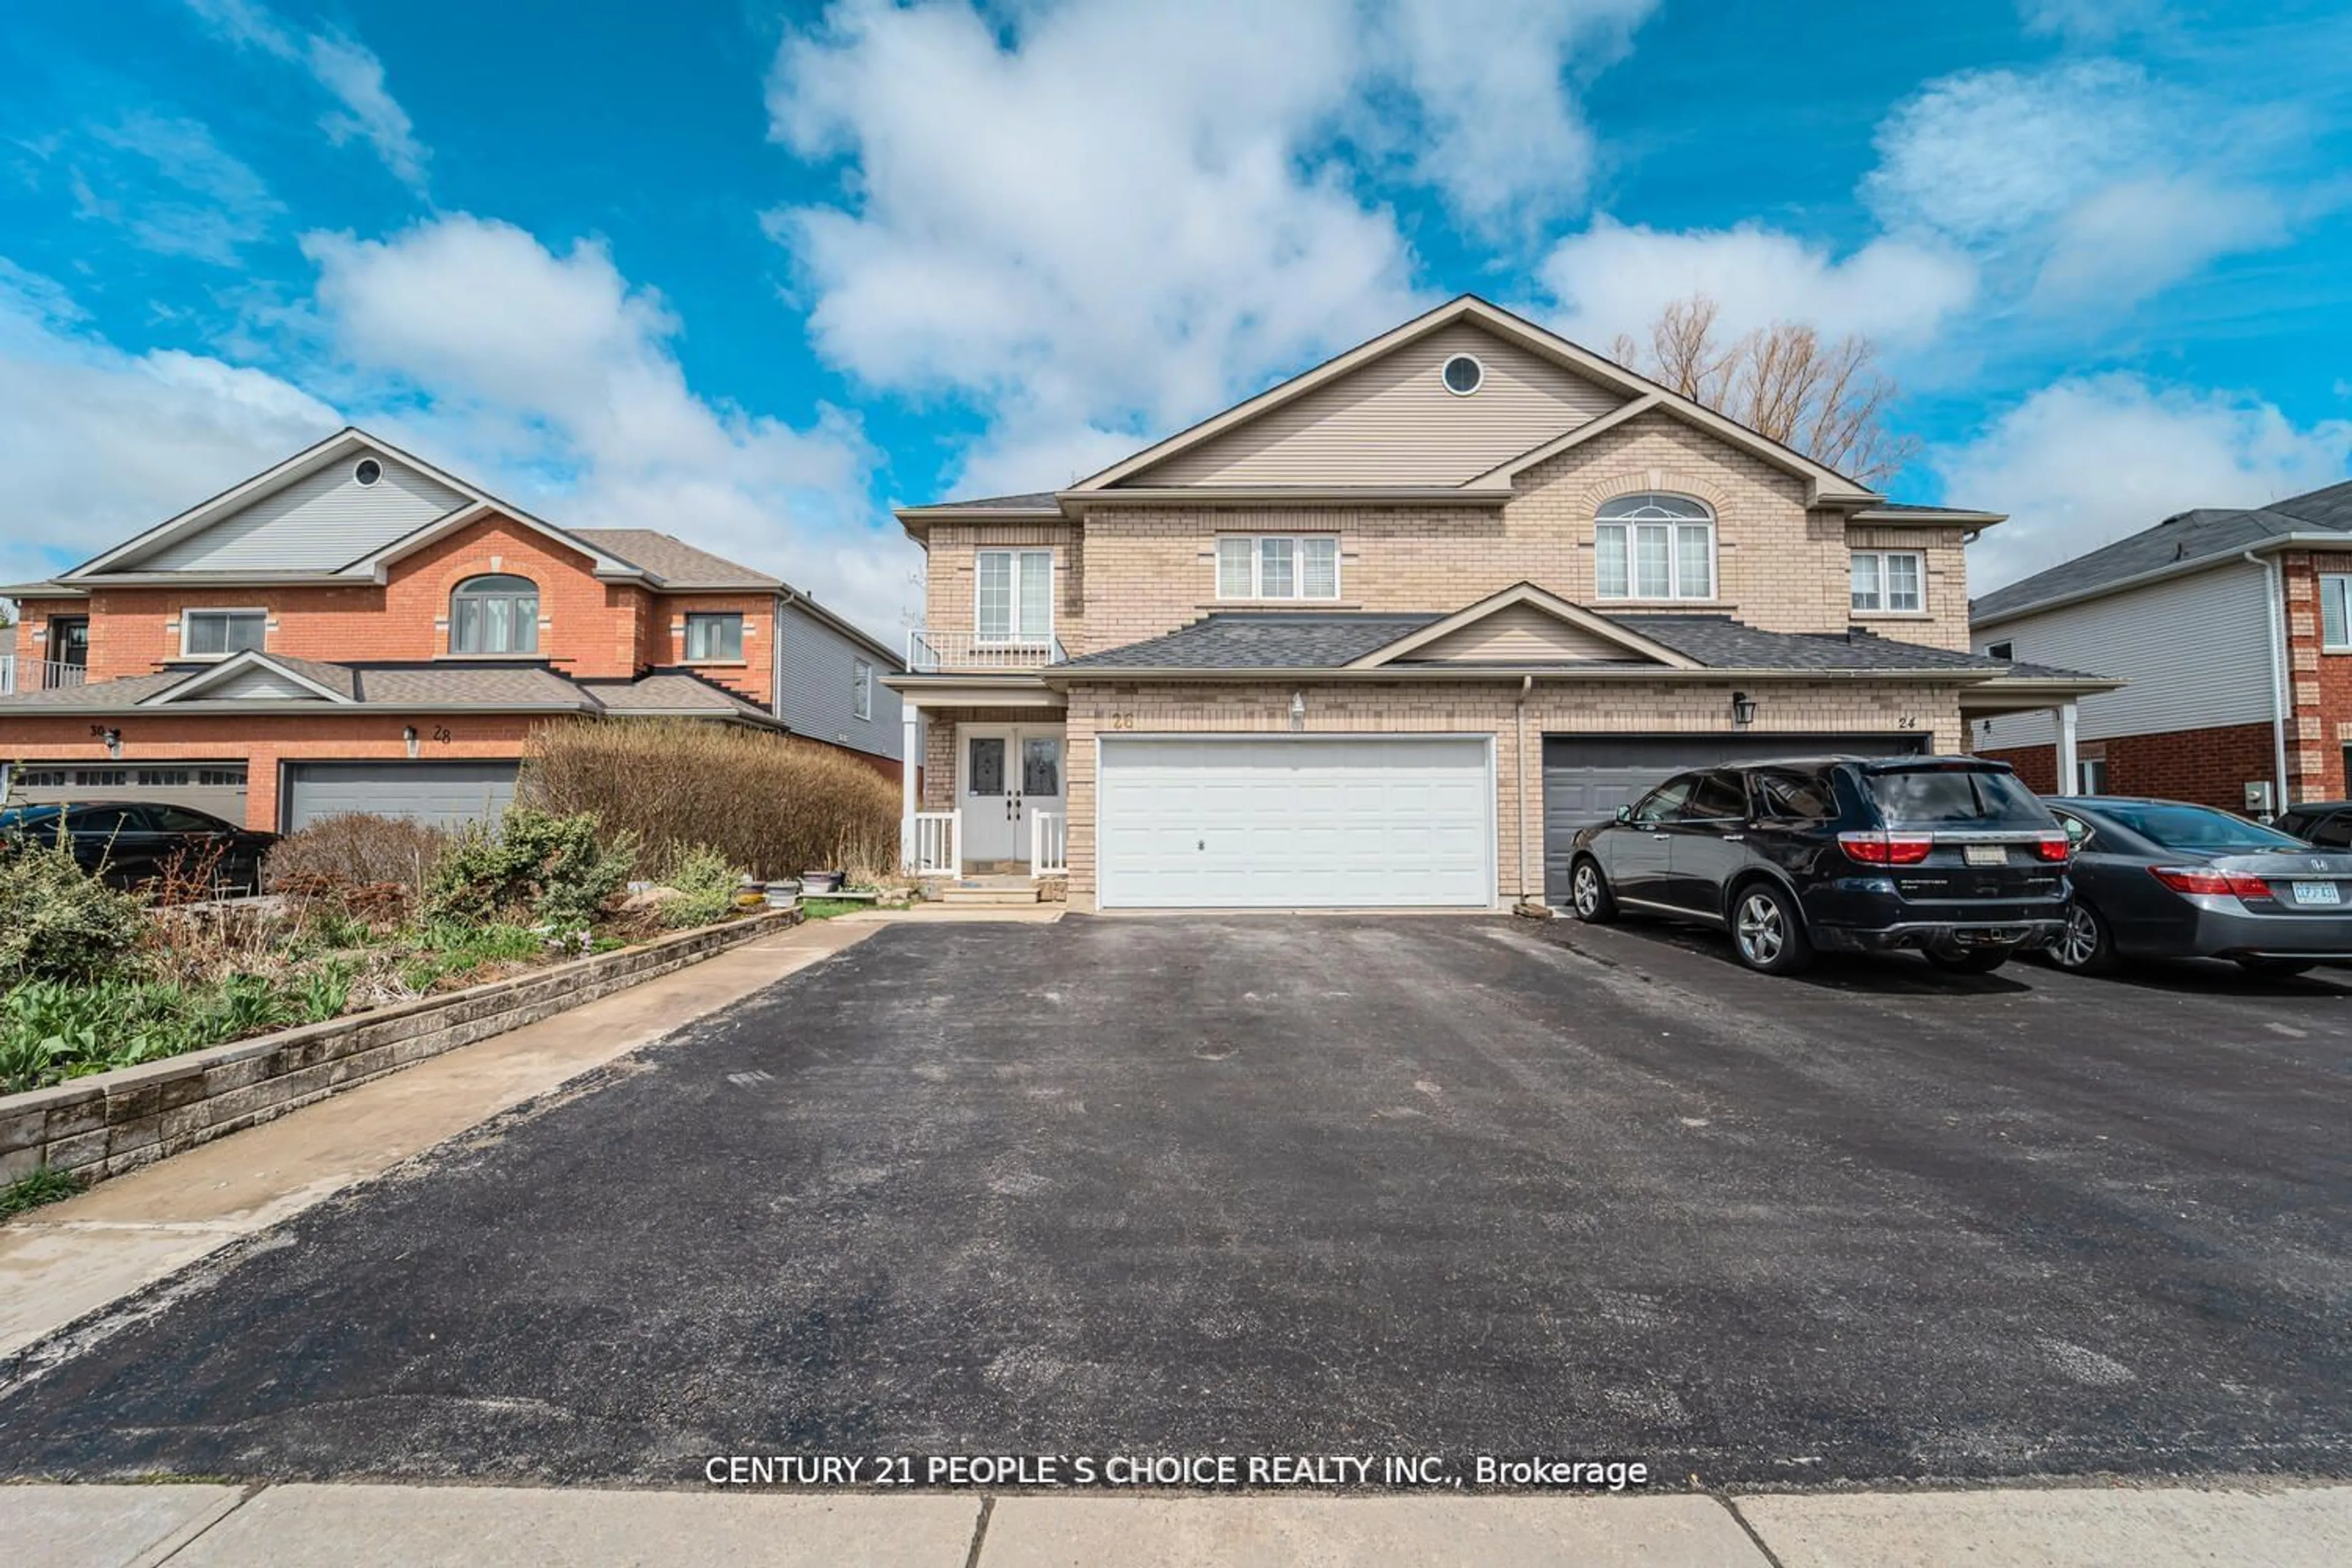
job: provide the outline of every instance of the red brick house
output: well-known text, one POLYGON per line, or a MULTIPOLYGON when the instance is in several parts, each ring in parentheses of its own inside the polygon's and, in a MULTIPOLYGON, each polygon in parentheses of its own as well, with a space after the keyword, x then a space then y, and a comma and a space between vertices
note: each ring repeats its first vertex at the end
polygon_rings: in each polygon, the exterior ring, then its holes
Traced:
POLYGON ((2012 661, 2087 666, 2126 679, 2125 687, 2081 700, 2072 771, 2058 763, 2066 738, 2049 714, 2018 714, 1977 723, 1974 749, 2012 763, 2035 787, 2084 791, 2166 796, 2256 813, 2352 792, 2352 481, 2251 510, 2197 509, 1971 602, 1971 642, 1979 651, 2012 661))
POLYGON ((362 432, 351 428, 48 581, 0 588, 19 608, 13 648, 0 647, 0 757, 16 799, 138 798, 193 805, 258 828, 289 828, 334 811, 362 809, 448 820, 484 814, 509 798, 524 739, 534 727, 572 716, 677 715, 806 736, 850 751, 896 782, 900 731, 895 697, 877 679, 899 668, 888 647, 772 577, 650 530, 562 530, 362 432))

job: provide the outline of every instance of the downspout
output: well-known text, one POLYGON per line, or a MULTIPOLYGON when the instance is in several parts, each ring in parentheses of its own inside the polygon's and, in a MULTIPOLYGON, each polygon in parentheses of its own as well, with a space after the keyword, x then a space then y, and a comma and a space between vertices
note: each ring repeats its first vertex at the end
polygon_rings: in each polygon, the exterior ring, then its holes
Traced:
POLYGON ((2241 552, 2243 559, 2263 568, 2265 578, 2266 600, 2265 618, 2270 654, 2273 737, 2274 796, 2272 807, 2273 814, 2284 811, 2288 804, 2285 731, 2289 715, 2288 689, 2281 624, 2285 608, 2283 577, 2275 559, 2259 556, 2251 549, 2241 552))
MULTIPOLYGON (((1525 905, 1532 900, 1528 886, 1528 779, 1529 765, 1527 744, 1526 707, 1534 681, 1533 675, 1524 675, 1515 710, 1515 743, 1517 753, 1516 783, 1517 833, 1518 903, 1525 905)), ((1540 769, 1539 756, 1535 764, 1540 769)))

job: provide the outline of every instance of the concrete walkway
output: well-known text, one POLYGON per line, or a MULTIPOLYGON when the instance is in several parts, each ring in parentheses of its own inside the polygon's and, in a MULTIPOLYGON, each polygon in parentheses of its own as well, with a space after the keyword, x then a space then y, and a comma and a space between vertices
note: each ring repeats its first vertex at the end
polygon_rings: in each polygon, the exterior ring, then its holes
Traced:
POLYGON ((0 1363, 65 1324, 173 1273, 236 1239, 269 1227, 458 1133, 872 935, 891 917, 864 914, 797 926, 560 1015, 436 1058, 276 1120, 167 1159, 0 1225, 0 1363))
POLYGON ((1457 1563, 1573 1564, 1580 1568, 2331 1568, 2352 1560, 2352 1488, 2018 1489, 1889 1494, 1459 1498, 1259 1498, 743 1494, 321 1485, 93 1487, 0 1487, 0 1534, 10 1561, 55 1568, 269 1564, 276 1568, 408 1568, 415 1564, 885 1564, 912 1568, 1019 1568, 1118 1563, 1128 1568, 1180 1568, 1234 1563, 1329 1567, 1457 1563))

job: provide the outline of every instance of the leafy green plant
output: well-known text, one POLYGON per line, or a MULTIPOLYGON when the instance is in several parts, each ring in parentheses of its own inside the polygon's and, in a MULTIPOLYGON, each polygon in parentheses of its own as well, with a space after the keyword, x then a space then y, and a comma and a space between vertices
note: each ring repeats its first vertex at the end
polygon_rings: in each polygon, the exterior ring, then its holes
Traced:
POLYGON ((402 978, 411 990, 425 993, 445 978, 466 976, 490 963, 527 962, 544 956, 547 939, 539 931, 506 921, 471 927, 457 921, 441 921, 427 928, 418 935, 415 954, 401 966, 402 978))
POLYGON ((604 840, 593 812, 560 816, 524 805, 510 806, 495 830, 478 824, 462 830, 430 873, 421 909, 428 922, 483 925, 525 919, 563 932, 585 929, 625 884, 636 852, 634 839, 625 833, 604 840))
POLYGON ((0 1219, 77 1194, 88 1186, 87 1178, 44 1164, 0 1186, 0 1219))
POLYGON ((721 851, 706 845, 693 845, 673 854, 660 879, 663 884, 682 895, 659 906, 662 923, 674 929, 709 924, 724 919, 732 910, 735 895, 742 881, 743 871, 721 851))
POLYGON ((146 918, 141 899, 110 888, 82 871, 68 849, 58 845, 18 843, 0 847, 0 987, 37 979, 89 980, 112 972, 125 961, 144 931, 146 918))
POLYGON ((354 967, 342 962, 330 962, 300 977, 295 998, 303 1022, 314 1024, 321 1023, 341 1016, 350 1004, 354 974, 354 967))
POLYGON ((229 976, 208 1004, 203 1020, 205 1031, 217 1040, 227 1040, 284 1026, 293 1021, 294 1010, 287 998, 279 994, 267 975, 246 973, 229 976))

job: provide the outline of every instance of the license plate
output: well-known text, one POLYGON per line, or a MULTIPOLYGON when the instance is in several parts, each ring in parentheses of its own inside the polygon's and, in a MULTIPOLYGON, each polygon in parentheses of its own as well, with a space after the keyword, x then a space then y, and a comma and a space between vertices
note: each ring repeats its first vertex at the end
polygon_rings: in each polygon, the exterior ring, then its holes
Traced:
POLYGON ((2323 881, 2317 882, 2297 881, 2292 884, 2294 900, 2299 904, 2326 905, 2338 905, 2343 901, 2337 883, 2323 881))
POLYGON ((2001 845, 1971 845, 1963 846, 1964 863, 1970 866, 2004 866, 2007 862, 2007 849, 2001 845))

